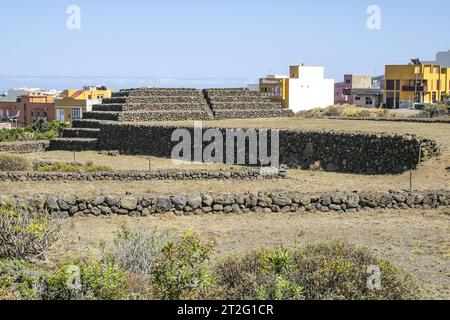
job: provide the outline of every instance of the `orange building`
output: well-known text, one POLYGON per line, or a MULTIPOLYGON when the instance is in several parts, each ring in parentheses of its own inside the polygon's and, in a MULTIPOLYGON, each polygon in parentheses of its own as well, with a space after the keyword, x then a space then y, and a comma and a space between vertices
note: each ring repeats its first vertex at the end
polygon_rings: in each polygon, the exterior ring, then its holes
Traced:
POLYGON ((31 124, 38 119, 44 119, 51 121, 56 119, 55 101, 53 96, 43 95, 27 94, 19 97, 16 102, 4 101, 0 102, 0 120, 8 121, 14 118, 16 120, 19 127, 25 127, 31 124))

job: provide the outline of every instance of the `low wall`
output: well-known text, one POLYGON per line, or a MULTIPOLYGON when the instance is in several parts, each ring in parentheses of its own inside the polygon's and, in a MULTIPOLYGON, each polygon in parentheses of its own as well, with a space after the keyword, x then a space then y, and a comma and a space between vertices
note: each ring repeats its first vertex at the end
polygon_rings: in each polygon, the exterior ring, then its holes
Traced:
POLYGON ((450 191, 409 192, 401 191, 396 192, 392 191, 388 193, 368 192, 342 192, 315 194, 308 194, 292 192, 276 193, 235 193, 176 195, 156 195, 150 194, 117 196, 119 195, 104 195, 82 194, 63 196, 38 196, 23 198, 0 197, 0 205, 11 204, 11 201, 34 208, 40 208, 53 215, 64 217, 92 215, 96 216, 116 214, 120 215, 143 216, 172 212, 178 215, 227 214, 240 214, 252 212, 270 214, 268 213, 311 212, 331 212, 329 211, 355 213, 363 210, 380 209, 408 209, 413 208, 432 209, 450 206, 450 191))
POLYGON ((45 147, 46 149, 49 144, 49 141, 26 141, 22 142, 4 142, 0 143, 0 152, 15 153, 32 153, 41 152, 45 151, 45 147))
MULTIPOLYGON (((442 152, 442 147, 435 140, 425 139, 410 135, 385 134, 354 132, 313 131, 279 130, 280 163, 293 168, 308 168, 310 164, 319 160, 324 170, 356 173, 375 174, 399 173, 418 167, 419 157, 423 161, 438 155, 442 152)), ((98 140, 98 149, 103 150, 118 150, 126 154, 142 154, 170 158, 173 148, 179 143, 171 141, 172 134, 175 129, 186 129, 194 138, 193 127, 180 127, 161 125, 110 123, 97 123, 101 130, 98 140)), ((221 128, 220 131, 225 138, 228 129, 221 128)), ((248 158, 248 143, 245 147, 247 160, 248 158)), ((203 142, 204 149, 210 142, 203 142)), ((208 128, 203 128, 204 133, 208 128)), ((258 134, 262 130, 257 129, 258 134)), ((223 150, 225 155, 225 146, 223 150)))
MULTIPOLYGON (((56 181, 131 181, 158 180, 259 180, 266 179, 287 178, 286 171, 280 171, 276 173, 261 173, 259 169, 249 169, 247 170, 229 170, 225 171, 221 170, 165 170, 143 171, 123 171, 101 172, 6 172, 0 172, 0 182, 20 182, 31 181, 35 182, 56 181)), ((35 164, 33 164, 40 167, 41 163, 35 164)))

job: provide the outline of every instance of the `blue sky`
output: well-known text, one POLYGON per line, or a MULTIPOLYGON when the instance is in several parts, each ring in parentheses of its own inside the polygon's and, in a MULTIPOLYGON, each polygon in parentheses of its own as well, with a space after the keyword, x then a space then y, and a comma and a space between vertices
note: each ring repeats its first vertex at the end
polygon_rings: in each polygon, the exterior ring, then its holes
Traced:
MULTIPOLYGON (((436 51, 450 49, 450 18, 450 2, 446 0, 413 1, 409 0, 314 0, 275 0, 169 0, 161 1, 129 0, 125 1, 83 0, 62 1, 58 0, 0 0, 0 76, 18 76, 111 77, 137 77, 161 79, 163 84, 180 79, 205 79, 209 81, 228 82, 250 81, 268 73, 286 74, 289 64, 325 65, 327 76, 340 80, 344 73, 359 73, 382 74, 385 64, 406 63, 413 56, 431 60, 436 51), (81 30, 66 29, 67 7, 73 4, 81 7, 81 30), (369 30, 366 26, 368 6, 374 4, 381 8, 381 30, 369 30)), ((8 86, 7 79, 0 86, 8 86)))

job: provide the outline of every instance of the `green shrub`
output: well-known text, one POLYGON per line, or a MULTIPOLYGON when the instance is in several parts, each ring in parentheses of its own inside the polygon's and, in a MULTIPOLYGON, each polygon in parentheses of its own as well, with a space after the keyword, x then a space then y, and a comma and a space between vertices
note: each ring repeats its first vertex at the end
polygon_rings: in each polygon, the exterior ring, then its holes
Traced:
POLYGON ((39 119, 34 121, 33 122, 31 125, 31 130, 37 132, 47 132, 51 130, 50 124, 45 120, 43 119, 39 119))
POLYGON ((0 129, 0 142, 13 142, 18 141, 41 140, 47 140, 58 137, 62 131, 64 129, 68 127, 68 124, 57 121, 48 122, 42 119, 36 120, 33 124, 25 128, 4 129, 0 129))
POLYGON ((14 203, 10 203, 0 207, 0 259, 16 259, 29 261, 39 259, 44 259, 47 251, 56 241, 59 235, 60 225, 59 221, 48 217, 47 213, 33 210, 29 208, 21 207, 14 203))
POLYGON ((186 231, 178 239, 165 242, 160 253, 154 263, 151 276, 154 297, 163 300, 200 299, 206 297, 209 290, 213 288, 214 284, 214 280, 210 271, 208 263, 214 246, 213 242, 205 242, 201 240, 197 234, 191 231, 186 231))
POLYGON ((319 300, 338 299, 361 300, 391 299, 395 300, 410 299, 415 299, 423 297, 423 291, 415 282, 410 275, 396 268, 388 262, 376 258, 366 250, 341 243, 311 245, 297 249, 290 249, 260 250, 240 255, 230 256, 219 263, 215 269, 218 285, 222 286, 227 299, 298 299, 319 300), (381 272, 381 285, 379 289, 369 287, 367 283, 370 275, 367 270, 371 265, 379 268, 381 272))
POLYGON ((61 264, 53 273, 48 274, 45 278, 45 290, 42 297, 46 300, 122 300, 128 297, 128 289, 124 272, 120 267, 113 263, 88 259, 89 260, 78 262, 61 264))
POLYGON ((65 163, 63 162, 54 162, 56 163, 47 164, 41 167, 37 168, 37 170, 35 171, 42 172, 78 172, 82 171, 87 172, 102 172, 113 171, 112 167, 106 166, 83 166, 65 163))
POLYGON ((0 153, 0 171, 31 171, 33 168, 33 164, 31 160, 22 156, 3 153, 0 153))
POLYGON ((37 272, 33 271, 31 267, 25 262, 7 259, 5 260, 0 260, 0 300, 34 300, 39 299, 42 292, 42 284, 41 279, 37 272))

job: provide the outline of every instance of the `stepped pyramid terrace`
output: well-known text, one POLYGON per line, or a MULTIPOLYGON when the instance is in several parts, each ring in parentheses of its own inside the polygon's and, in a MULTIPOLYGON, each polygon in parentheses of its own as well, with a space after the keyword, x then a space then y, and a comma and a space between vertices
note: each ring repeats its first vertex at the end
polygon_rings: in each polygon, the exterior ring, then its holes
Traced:
POLYGON ((90 150, 97 150, 100 131, 100 124, 104 122, 123 122, 129 123, 163 121, 205 120, 240 119, 286 117, 294 116, 292 111, 271 102, 268 98, 261 96, 258 92, 254 92, 244 88, 218 89, 207 89, 203 90, 184 88, 177 89, 165 88, 140 88, 136 89, 126 89, 113 94, 111 98, 104 99, 102 104, 93 106, 93 111, 83 113, 83 120, 73 121, 73 128, 64 130, 62 138, 51 140, 49 150, 71 150, 75 151, 90 150))

